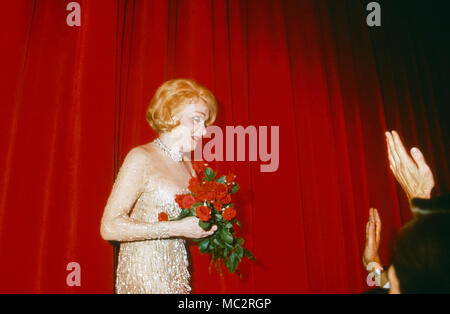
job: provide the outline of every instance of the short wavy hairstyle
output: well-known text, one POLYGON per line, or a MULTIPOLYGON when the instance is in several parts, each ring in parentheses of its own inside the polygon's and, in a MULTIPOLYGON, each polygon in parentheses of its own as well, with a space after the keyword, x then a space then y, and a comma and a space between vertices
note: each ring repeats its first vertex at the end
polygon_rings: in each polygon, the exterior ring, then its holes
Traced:
POLYGON ((211 125, 215 120, 217 112, 217 101, 214 95, 206 88, 193 79, 184 78, 167 80, 157 89, 146 111, 146 119, 152 128, 159 133, 169 132, 174 128, 179 125, 179 121, 175 121, 171 118, 182 110, 185 105, 196 102, 200 99, 206 103, 209 109, 209 116, 206 121, 206 125, 211 125))

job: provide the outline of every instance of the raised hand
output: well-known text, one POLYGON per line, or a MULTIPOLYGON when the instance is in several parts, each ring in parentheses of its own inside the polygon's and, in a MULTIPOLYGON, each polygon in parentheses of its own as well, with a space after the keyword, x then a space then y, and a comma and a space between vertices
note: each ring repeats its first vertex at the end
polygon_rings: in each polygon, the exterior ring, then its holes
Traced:
POLYGON ((380 238, 381 228, 381 221, 379 217, 378 211, 374 208, 370 208, 369 213, 369 219, 366 225, 366 238, 365 247, 363 255, 363 264, 365 268, 371 263, 375 262, 381 265, 381 261, 379 255, 380 238))
POLYGON ((390 167, 395 177, 407 195, 408 199, 417 198, 430 198, 432 190, 435 184, 433 175, 420 150, 415 147, 411 149, 411 157, 407 152, 399 136, 395 130, 391 132, 386 132, 386 137, 390 167))
POLYGON ((369 213, 369 219, 366 225, 366 240, 365 247, 363 255, 363 264, 366 270, 372 273, 377 269, 381 271, 381 277, 375 277, 375 282, 372 281, 374 277, 368 277, 367 282, 371 287, 373 282, 375 284, 384 287, 388 281, 387 273, 384 271, 379 254, 380 241, 381 227, 381 221, 378 212, 375 208, 370 208, 369 213))

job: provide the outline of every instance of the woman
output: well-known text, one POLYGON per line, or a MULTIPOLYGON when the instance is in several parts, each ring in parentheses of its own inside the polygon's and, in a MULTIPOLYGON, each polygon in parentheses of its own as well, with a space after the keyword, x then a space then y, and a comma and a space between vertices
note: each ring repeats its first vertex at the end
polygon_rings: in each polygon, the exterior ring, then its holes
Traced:
POLYGON ((164 212, 171 216, 177 216, 181 210, 175 202, 175 195, 187 192, 188 180, 195 175, 189 160, 190 153, 206 131, 206 126, 214 122, 217 110, 217 103, 212 93, 192 79, 176 79, 167 81, 158 88, 147 110, 146 117, 151 127, 159 133, 159 138, 147 144, 133 148, 127 155, 118 174, 104 212, 101 225, 101 234, 104 240, 121 242, 118 260, 116 283, 117 293, 189 293, 191 289, 187 252, 184 238, 202 238, 212 235, 218 227, 214 226, 208 231, 204 231, 198 224, 198 217, 188 217, 178 221, 158 221, 158 213, 164 212))

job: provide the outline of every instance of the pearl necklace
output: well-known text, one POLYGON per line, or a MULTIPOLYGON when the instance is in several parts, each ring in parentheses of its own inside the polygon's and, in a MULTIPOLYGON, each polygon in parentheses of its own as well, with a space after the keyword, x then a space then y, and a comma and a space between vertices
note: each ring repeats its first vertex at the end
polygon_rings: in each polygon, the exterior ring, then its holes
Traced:
POLYGON ((157 138, 154 142, 161 150, 173 160, 176 162, 181 162, 183 157, 183 154, 180 152, 175 152, 165 145, 160 139, 161 138, 157 138))

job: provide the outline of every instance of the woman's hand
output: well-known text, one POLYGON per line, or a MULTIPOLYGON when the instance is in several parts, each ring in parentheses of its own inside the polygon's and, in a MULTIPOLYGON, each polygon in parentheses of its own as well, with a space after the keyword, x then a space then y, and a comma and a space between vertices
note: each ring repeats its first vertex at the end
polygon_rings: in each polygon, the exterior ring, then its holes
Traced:
POLYGON ((411 149, 411 157, 407 152, 396 131, 391 132, 386 132, 386 137, 390 167, 395 177, 407 195, 408 199, 417 198, 430 198, 434 183, 433 175, 429 167, 425 161, 423 155, 419 149, 415 147, 411 149))
POLYGON ((176 236, 188 238, 202 238, 207 237, 213 234, 217 230, 217 226, 213 225, 209 231, 206 231, 199 226, 199 218, 191 216, 182 219, 178 221, 174 221, 174 232, 176 236))
MULTIPOLYGON (((389 280, 386 272, 383 270, 381 260, 379 254, 380 239, 381 227, 381 221, 378 212, 375 208, 370 208, 369 213, 369 220, 366 225, 366 242, 364 251, 363 256, 363 264, 366 269, 370 272, 372 272, 376 269, 381 267, 381 276, 375 280, 376 285, 384 287, 389 280)), ((368 277, 368 284, 374 282, 372 277, 368 277)))
POLYGON ((371 263, 375 262, 381 265, 381 261, 379 255, 380 238, 381 228, 381 221, 379 217, 378 211, 374 208, 370 208, 369 213, 369 219, 366 225, 366 240, 365 247, 363 255, 363 264, 365 268, 371 263))

